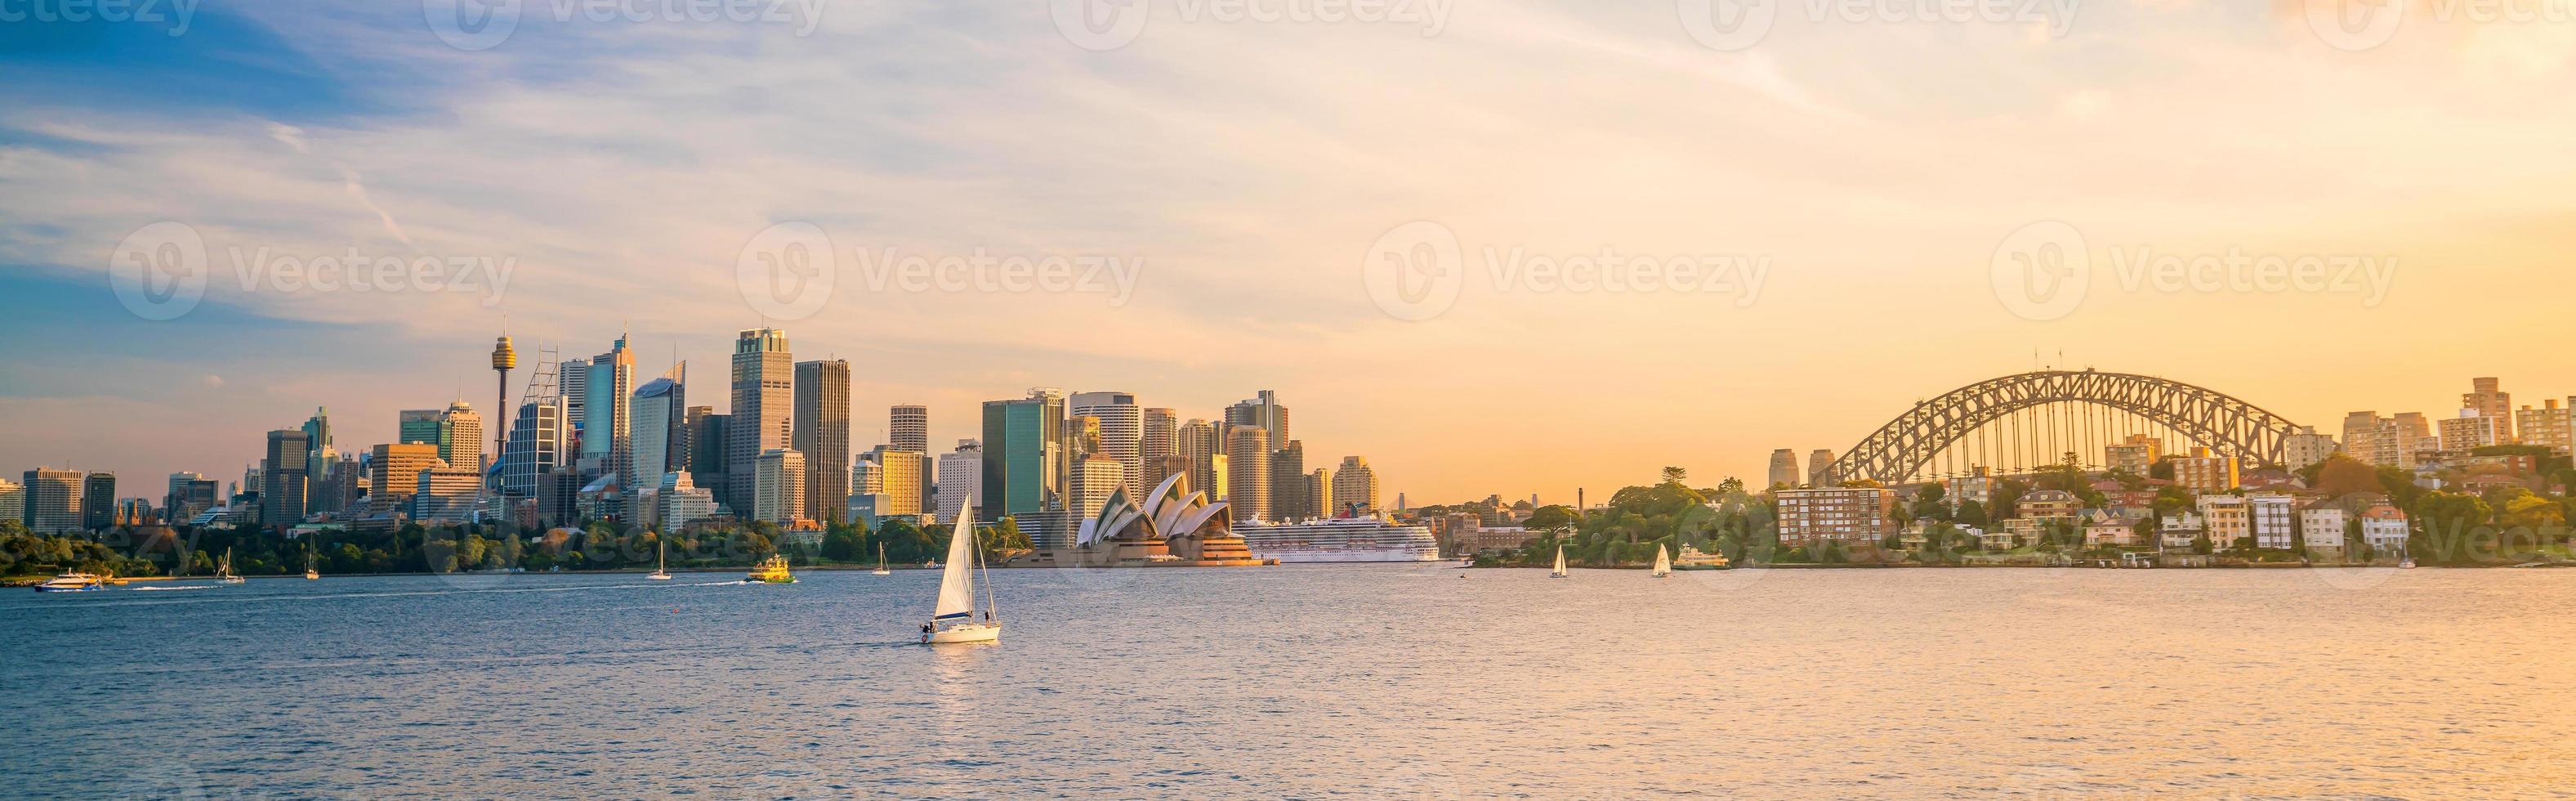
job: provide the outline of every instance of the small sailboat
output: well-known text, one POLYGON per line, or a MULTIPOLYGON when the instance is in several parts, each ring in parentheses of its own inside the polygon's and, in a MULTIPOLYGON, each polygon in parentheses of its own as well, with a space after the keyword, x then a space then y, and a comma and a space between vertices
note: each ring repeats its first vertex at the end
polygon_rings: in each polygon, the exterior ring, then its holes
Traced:
POLYGON ((747 574, 746 581, 750 583, 783 584, 796 584, 796 579, 792 576, 788 562, 783 555, 774 554, 770 557, 759 563, 747 574))
POLYGON ((666 563, 667 541, 657 535, 657 569, 647 577, 652 580, 669 580, 674 577, 666 571, 666 563))
POLYGON ((1652 577, 1659 578, 1670 576, 1673 569, 1668 550, 1663 545, 1659 544, 1658 549, 1658 554, 1652 568, 1652 577))
POLYGON ((227 548, 224 556, 219 563, 215 577, 219 582, 227 584, 245 583, 247 579, 234 573, 231 560, 232 550, 227 548))
POLYGON ((872 571, 872 575, 890 575, 890 571, 885 560, 883 545, 881 542, 878 547, 880 559, 878 567, 872 571))
MULTIPOLYGON (((952 535, 932 619, 922 627, 921 642, 927 644, 997 642, 1002 625, 995 618, 995 610, 990 591, 988 569, 986 573, 986 593, 980 623, 976 618, 974 569, 981 564, 980 549, 974 548, 971 526, 961 535, 952 535)), ((959 519, 973 520, 970 506, 959 519)))
POLYGON ((2410 554, 2402 558, 2399 568, 2404 569, 2413 569, 2417 567, 2416 563, 2412 558, 2410 554))
POLYGON ((1569 576, 1566 559, 1564 553, 1564 549, 1561 544, 1556 552, 1554 566, 1550 575, 1554 578, 1564 578, 1569 576))
POLYGON ((307 567, 304 573, 304 578, 308 580, 317 580, 321 577, 317 570, 313 551, 309 543, 307 545, 307 567))

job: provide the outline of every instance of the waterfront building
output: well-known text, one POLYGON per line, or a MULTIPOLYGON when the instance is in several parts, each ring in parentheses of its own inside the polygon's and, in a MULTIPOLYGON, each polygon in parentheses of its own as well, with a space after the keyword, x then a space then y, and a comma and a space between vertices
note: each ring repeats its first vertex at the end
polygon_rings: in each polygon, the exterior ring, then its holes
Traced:
POLYGON ((2327 498, 2311 504, 2299 510, 2299 528, 2304 545, 2310 550, 2328 550, 2340 552, 2345 545, 2350 521, 2355 519, 2341 501, 2327 498))
POLYGON ((2249 528, 2258 548, 2287 549, 2293 546, 2298 502, 2294 496, 2277 493, 2253 493, 2245 496, 2249 528))
POLYGON ((1157 485, 1169 475, 1169 458, 1179 454, 1178 445, 1180 419, 1171 408, 1149 407, 1140 410, 1139 459, 1144 475, 1138 484, 1149 487, 1157 485))
POLYGON ((262 463, 264 485, 261 491, 260 519, 263 526, 275 529, 291 527, 301 522, 310 509, 309 494, 311 490, 309 457, 311 452, 306 432, 283 429, 267 432, 266 451, 262 463))
MULTIPOLYGON (((1251 554, 1243 539, 1235 534, 1224 502, 1210 502, 1208 494, 1189 489, 1187 475, 1174 475, 1157 485, 1141 505, 1122 489, 1115 489, 1099 513, 1082 519, 1073 526, 1070 546, 1040 548, 1013 561, 1016 566, 1038 567, 1256 566, 1270 563, 1251 554)), ((1023 532, 1031 528, 1028 519, 1019 522, 1023 532)))
POLYGON ((477 510, 475 502, 482 486, 480 470, 450 465, 440 465, 422 469, 416 474, 411 502, 413 519, 426 524, 468 522, 477 510))
POLYGON ((371 513, 381 514, 406 508, 418 488, 419 477, 422 471, 449 466, 438 456, 438 447, 432 443, 391 443, 375 445, 368 464, 370 483, 371 513))
POLYGON ((2133 547, 2143 544, 2137 532, 2137 525, 2142 518, 2096 509, 2084 513, 2081 519, 2081 533, 2087 546, 2133 547))
POLYGON ((1069 400, 1071 415, 1095 418, 1097 429, 1097 453, 1118 461, 1125 476, 1125 488, 1132 497, 1141 494, 1146 487, 1141 484, 1145 468, 1142 447, 1143 427, 1142 408, 1137 405, 1134 394, 1112 391, 1074 393, 1069 400))
MULTIPOLYGON (((2514 444, 2517 440, 2513 424, 2510 394, 2500 390, 2500 379, 2493 377, 2472 378, 2472 390, 2462 395, 2461 407, 2477 416, 2493 420, 2495 442, 2489 444, 2514 444)), ((2445 437, 2445 450, 2454 450, 2445 437)))
POLYGON ((2571 440, 2571 423, 2570 408, 2561 406, 2557 399, 2546 399, 2542 408, 2536 409, 2526 405, 2515 411, 2513 420, 2515 436, 2519 443, 2547 447, 2552 454, 2564 456, 2571 454, 2571 445, 2576 445, 2576 440, 2571 440))
POLYGON ((679 362, 660 376, 635 389, 629 401, 630 433, 630 462, 621 469, 621 485, 631 487, 639 493, 644 490, 658 491, 661 476, 671 471, 687 469, 689 452, 685 379, 686 362, 679 362), (623 480, 624 476, 634 476, 634 481, 623 480))
POLYGON ((2197 513, 2189 511, 2179 511, 2160 518, 2158 527, 2161 544, 2166 549, 2184 549, 2193 547, 2197 539, 2208 534, 2206 519, 2197 513))
MULTIPOLYGON (((1971 502, 1977 503, 1982 507, 1991 507, 1997 482, 1988 466, 1975 466, 1968 475, 1944 479, 1944 498, 1955 510, 1959 505, 1971 502)), ((2006 511, 1989 509, 1989 515, 2000 515, 2006 511)))
POLYGON ((2244 496, 2220 494, 2201 495, 2196 502, 2197 510, 2204 523, 2206 533, 2216 549, 2222 550, 2232 548, 2253 537, 2250 509, 2244 496))
POLYGON ((1330 475, 1330 498, 1338 509, 1359 514, 1373 514, 1381 511, 1379 503, 1379 481, 1365 457, 1353 455, 1345 457, 1330 475))
POLYGON ((1313 519, 1321 514, 1307 502, 1308 488, 1305 480, 1304 453, 1301 441, 1291 441, 1283 444, 1275 443, 1268 459, 1269 504, 1268 519, 1285 522, 1313 519))
POLYGON ((115 526, 116 477, 112 471, 93 471, 85 474, 83 478, 80 509, 82 530, 94 532, 108 531, 115 526))
POLYGON ((674 532, 684 530, 690 523, 715 516, 716 508, 712 491, 696 486, 689 471, 674 471, 664 475, 656 497, 659 507, 657 517, 661 532, 674 532))
MULTIPOLYGON (((1065 433, 1066 411, 1062 393, 1046 388, 1035 388, 1024 399, 988 401, 982 405, 983 478, 982 489, 988 502, 979 508, 986 523, 1026 513, 1064 510, 1070 471, 1070 457, 1065 433)), ((1053 542, 1043 547, 1065 547, 1071 543, 1053 542)))
POLYGON ((794 421, 790 446, 804 455, 806 471, 804 508, 817 519, 837 519, 851 488, 847 483, 851 468, 851 370, 847 360, 831 359, 796 363, 794 367, 794 421))
POLYGON ((755 507, 756 468, 765 453, 792 447, 793 360, 788 339, 779 329, 761 328, 739 331, 731 362, 731 408, 725 426, 727 441, 725 464, 727 488, 717 494, 719 503, 738 512, 755 507))
POLYGON ((874 510, 878 516, 916 517, 923 514, 929 471, 928 457, 923 453, 892 450, 884 445, 871 451, 871 459, 875 465, 874 485, 868 489, 888 496, 886 502, 874 510))
POLYGON ((2241 485, 2240 460, 2234 456, 2218 456, 2208 447, 2194 447, 2188 456, 2175 457, 2172 461, 2174 481, 2196 493, 2217 493, 2235 489, 2241 485))
MULTIPOLYGON (((2026 544, 2038 542, 2051 524, 2070 526, 2079 526, 2083 506, 2080 498, 2067 491, 2045 489, 2031 491, 2021 496, 2010 511, 2012 517, 2003 521, 2005 532, 2026 544)), ((2000 515, 2007 510, 1996 510, 2000 515)))
POLYGON ((2139 476, 2146 476, 2154 463, 2162 457, 2162 441, 2148 434, 2132 433, 2119 442, 2105 447, 2105 464, 2109 470, 2126 472, 2139 476))
POLYGON ((787 525, 805 517, 806 511, 803 506, 806 494, 803 484, 806 474, 803 453, 787 448, 772 448, 762 453, 753 468, 752 518, 787 525))
POLYGON ((1846 545, 1878 543, 1895 530, 1893 515, 1895 500, 1894 490, 1876 487, 1820 488, 1780 490, 1774 496, 1781 546, 1789 548, 1818 546, 1828 542, 1840 542, 1846 545))
POLYGON ((45 466, 22 473, 23 510, 22 521, 31 533, 40 535, 77 533, 82 530, 84 474, 77 470, 55 470, 45 466))
POLYGON ((1224 498, 1237 524, 1270 520, 1269 431, 1259 426, 1246 425, 1233 428, 1228 433, 1227 463, 1229 474, 1224 498))
POLYGON ((2401 413, 2393 417, 2380 417, 2372 410, 2349 412, 2343 426, 2343 450, 2354 458, 2375 465, 2413 468, 2416 464, 2416 454, 2435 446, 2429 421, 2420 413, 2401 413))
POLYGON ((936 497, 936 521, 954 525, 965 508, 981 506, 982 450, 980 441, 975 439, 960 439, 955 449, 937 458, 936 497))
POLYGON ((926 405, 901 404, 891 406, 889 412, 888 444, 892 450, 929 453, 929 415, 926 405))
POLYGON ((2443 419, 2439 425, 2439 449, 2452 454, 2465 454, 2476 448, 2510 443, 2509 418, 2488 415, 2478 408, 2463 408, 2452 418, 2443 419))
POLYGON ((1770 459, 1768 488, 1788 487, 1793 488, 1800 486, 1802 476, 1798 468, 1798 458, 1793 449, 1781 448, 1774 451, 1770 459))
POLYGON ((2363 543, 2380 555, 2403 555, 2408 546, 2409 528, 2407 515, 2385 502, 2371 505, 2361 513, 2361 531, 2363 543))
MULTIPOLYGON (((1248 426, 1264 429, 1267 442, 1278 443, 1289 441, 1290 435, 1288 408, 1280 404, 1274 390, 1259 390, 1254 398, 1240 401, 1227 409, 1224 418, 1225 427, 1230 428, 1248 426)), ((1238 463, 1234 469, 1241 470, 1242 466, 1238 463)))

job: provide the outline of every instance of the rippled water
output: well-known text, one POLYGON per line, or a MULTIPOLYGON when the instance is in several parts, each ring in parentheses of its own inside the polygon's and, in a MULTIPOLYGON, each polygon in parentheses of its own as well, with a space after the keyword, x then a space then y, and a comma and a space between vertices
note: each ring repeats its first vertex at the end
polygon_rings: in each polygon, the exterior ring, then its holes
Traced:
POLYGON ((807 573, 796 586, 739 586, 710 573, 661 584, 632 576, 399 577, 268 580, 202 592, 0 593, 0 744, 8 795, 829 797, 834 796, 1400 797, 2265 795, 2542 796, 2576 787, 2576 702, 2569 701, 2576 571, 1870 570, 1689 573, 1658 581, 1638 572, 1461 571, 1442 567, 1345 567, 994 573, 1009 634, 999 646, 912 646, 936 574, 807 573))

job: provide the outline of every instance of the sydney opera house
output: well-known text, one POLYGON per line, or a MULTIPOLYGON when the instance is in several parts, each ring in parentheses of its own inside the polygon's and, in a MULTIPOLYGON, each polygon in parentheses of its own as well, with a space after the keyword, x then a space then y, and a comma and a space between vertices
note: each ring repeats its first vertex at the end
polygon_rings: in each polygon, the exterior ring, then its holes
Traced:
POLYGON ((1013 560, 1011 567, 1148 567, 1171 566, 1224 567, 1275 564, 1275 560, 1254 557, 1243 539, 1234 534, 1226 502, 1210 502, 1204 492, 1190 490, 1184 473, 1167 478, 1146 496, 1141 506, 1123 490, 1112 493, 1098 514, 1080 523, 1074 547, 1038 550, 1013 560))

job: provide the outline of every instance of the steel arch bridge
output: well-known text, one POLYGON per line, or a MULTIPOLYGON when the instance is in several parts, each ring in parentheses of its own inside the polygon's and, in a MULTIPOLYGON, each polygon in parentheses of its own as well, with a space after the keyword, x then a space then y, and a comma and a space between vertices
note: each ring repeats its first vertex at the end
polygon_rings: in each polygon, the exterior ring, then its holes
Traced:
POLYGON ((2143 418, 2220 453, 2271 464, 2284 464, 2289 436, 2301 429, 2284 418, 2239 399, 2201 387, 2152 376, 2087 370, 2079 371, 2048 370, 1983 380, 1922 402, 1878 429, 1831 463, 1829 478, 1836 481, 1866 479, 1888 484, 1904 483, 1916 475, 1935 457, 1986 426, 2035 409, 2057 405, 2099 407, 2143 418))

